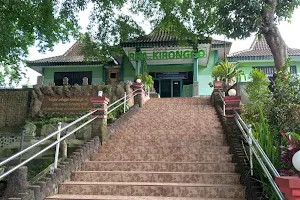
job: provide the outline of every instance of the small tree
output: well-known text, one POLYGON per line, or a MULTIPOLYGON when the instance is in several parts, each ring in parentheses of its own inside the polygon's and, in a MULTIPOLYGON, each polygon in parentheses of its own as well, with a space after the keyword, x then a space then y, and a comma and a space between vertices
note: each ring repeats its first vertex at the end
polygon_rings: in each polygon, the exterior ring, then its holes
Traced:
POLYGON ((135 79, 135 80, 140 79, 142 82, 144 86, 144 89, 147 90, 152 88, 154 83, 153 79, 151 75, 149 75, 145 72, 144 74, 138 74, 135 79))

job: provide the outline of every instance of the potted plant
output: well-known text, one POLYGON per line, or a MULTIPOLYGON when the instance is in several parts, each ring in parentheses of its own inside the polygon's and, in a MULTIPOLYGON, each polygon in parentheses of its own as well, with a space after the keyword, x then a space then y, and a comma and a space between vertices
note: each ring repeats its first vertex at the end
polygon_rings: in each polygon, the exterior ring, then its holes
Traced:
POLYGON ((242 67, 239 63, 237 64, 230 63, 226 61, 222 61, 215 66, 211 75, 215 82, 216 81, 221 81, 222 83, 223 89, 226 91, 237 82, 242 80, 242 78, 243 76, 245 80, 246 78, 244 72, 241 68, 242 67))

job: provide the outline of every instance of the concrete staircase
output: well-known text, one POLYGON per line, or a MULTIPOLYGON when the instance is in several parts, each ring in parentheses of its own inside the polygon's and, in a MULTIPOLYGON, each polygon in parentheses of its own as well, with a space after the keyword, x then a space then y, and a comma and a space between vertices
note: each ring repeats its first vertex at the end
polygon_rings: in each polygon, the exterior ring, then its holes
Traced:
POLYGON ((60 185, 59 194, 46 198, 46 200, 134 200, 236 200, 245 199, 245 188, 239 184, 239 175, 235 173, 235 164, 231 162, 231 156, 223 134, 221 126, 213 107, 209 106, 208 99, 194 98, 174 98, 172 99, 151 99, 140 111, 118 130, 117 134, 112 137, 106 144, 101 147, 100 152, 93 155, 90 161, 85 162, 81 171, 73 172, 71 180, 60 185))

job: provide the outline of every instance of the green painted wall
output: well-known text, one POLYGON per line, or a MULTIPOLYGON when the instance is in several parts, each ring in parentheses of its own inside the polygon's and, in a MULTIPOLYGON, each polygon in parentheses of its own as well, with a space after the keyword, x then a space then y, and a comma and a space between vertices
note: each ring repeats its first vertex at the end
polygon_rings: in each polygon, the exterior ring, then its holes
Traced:
POLYGON ((211 95, 213 89, 208 85, 208 83, 213 81, 211 75, 213 68, 218 61, 218 53, 215 49, 215 51, 211 51, 209 56, 208 65, 206 66, 198 66, 198 71, 199 89, 199 95, 202 96, 207 96, 211 95))
POLYGON ((89 67, 81 66, 79 67, 76 66, 72 67, 59 67, 53 68, 49 67, 45 67, 43 71, 44 71, 44 75, 43 73, 44 79, 44 84, 47 85, 54 82, 54 73, 57 72, 73 72, 88 71, 92 71, 92 84, 99 84, 103 81, 102 79, 103 71, 101 66, 93 67, 89 67))
POLYGON ((173 65, 157 66, 148 66, 149 73, 150 72, 186 72, 193 71, 193 67, 192 65, 194 64, 189 64, 185 66, 179 65, 180 66, 173 65))
MULTIPOLYGON (((265 67, 275 66, 274 61, 262 62, 252 61, 254 62, 241 62, 242 67, 243 66, 242 70, 245 72, 246 76, 246 80, 242 80, 242 82, 246 82, 250 81, 249 79, 249 75, 250 73, 253 69, 253 67, 262 67, 267 66, 265 67)), ((300 61, 291 61, 290 64, 292 66, 296 66, 298 76, 299 74, 300 76, 300 61)))
POLYGON ((135 69, 132 65, 130 61, 129 62, 128 57, 125 57, 124 60, 124 81, 134 81, 135 75, 135 69))

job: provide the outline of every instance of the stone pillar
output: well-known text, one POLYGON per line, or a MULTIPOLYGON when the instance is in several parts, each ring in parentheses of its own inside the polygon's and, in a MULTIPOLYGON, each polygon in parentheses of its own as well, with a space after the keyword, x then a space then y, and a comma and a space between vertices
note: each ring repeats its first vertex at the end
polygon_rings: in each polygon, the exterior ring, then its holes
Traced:
POLYGON ((37 79, 37 84, 35 85, 39 86, 42 86, 44 83, 44 76, 38 76, 37 79))
POLYGON ((194 71, 193 69, 193 97, 198 97, 199 95, 199 86, 198 75, 199 77, 198 72, 198 66, 199 62, 198 58, 194 58, 193 61, 194 65, 193 66, 194 71))
POLYGON ((83 86, 87 86, 88 84, 88 79, 89 78, 85 77, 83 79, 83 86))
POLYGON ((136 75, 140 74, 140 71, 141 61, 136 61, 136 71, 135 69, 136 75))
POLYGON ((109 99, 106 97, 91 97, 91 101, 93 106, 93 109, 99 109, 97 112, 93 114, 92 118, 96 116, 98 116, 92 123, 92 135, 95 136, 99 136, 100 140, 102 144, 107 140, 107 106, 109 102, 109 99))
POLYGON ((134 103, 135 105, 138 104, 140 108, 141 107, 142 107, 144 103, 144 98, 145 94, 144 96, 143 84, 141 83, 133 83, 135 84, 131 84, 133 85, 131 86, 134 91, 137 90, 134 94, 138 94, 134 97, 134 103))
MULTIPOLYGON (((29 187, 29 184, 27 178, 28 174, 28 170, 26 166, 23 166, 18 169, 10 174, 7 178, 7 185, 6 190, 5 190, 3 195, 3 199, 7 199, 11 197, 19 197, 19 194, 22 193, 26 193, 29 187)), ((8 167, 8 170, 12 169, 14 167, 8 167)))
POLYGON ((68 79, 69 78, 65 77, 63 79, 63 84, 64 86, 68 86, 68 79))

